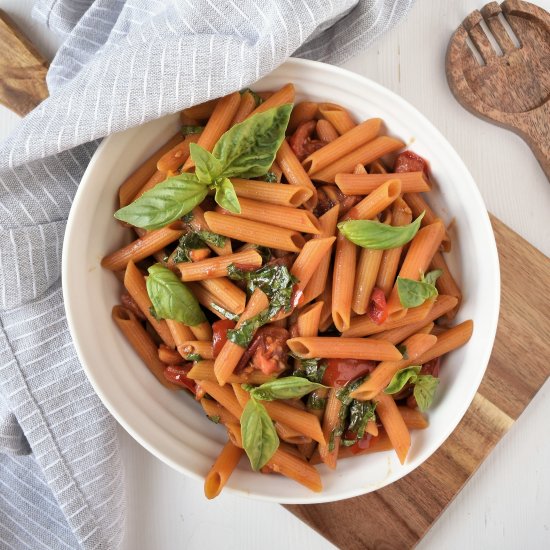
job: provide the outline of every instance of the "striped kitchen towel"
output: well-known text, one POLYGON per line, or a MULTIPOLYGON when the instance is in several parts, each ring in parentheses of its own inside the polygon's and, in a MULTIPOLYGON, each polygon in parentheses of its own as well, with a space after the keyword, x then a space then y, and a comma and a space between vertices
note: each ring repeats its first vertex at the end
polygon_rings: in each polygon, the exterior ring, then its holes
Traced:
POLYGON ((62 246, 66 220, 81 177, 101 138, 252 84, 292 55, 339 64, 370 44, 407 12, 411 0, 39 0, 33 16, 65 38, 47 74, 50 97, 21 122, 9 139, 0 146, 0 547, 40 549, 87 548, 115 549, 122 544, 124 517, 123 475, 114 423, 89 384, 78 361, 68 330, 62 299, 60 275, 62 246))

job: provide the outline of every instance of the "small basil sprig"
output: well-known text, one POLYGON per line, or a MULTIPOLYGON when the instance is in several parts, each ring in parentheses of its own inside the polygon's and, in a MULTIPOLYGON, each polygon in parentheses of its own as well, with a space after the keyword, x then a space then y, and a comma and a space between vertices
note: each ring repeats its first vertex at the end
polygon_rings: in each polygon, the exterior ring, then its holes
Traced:
POLYGON ((404 226, 393 226, 382 223, 378 221, 366 220, 350 220, 338 223, 338 228, 345 238, 357 245, 367 249, 385 250, 400 247, 412 240, 418 231, 425 212, 423 212, 411 223, 404 226))
POLYGON ((424 276, 423 274, 420 281, 405 278, 397 277, 397 288, 399 297, 401 304, 404 308, 410 308, 419 306, 427 300, 438 295, 435 283, 438 277, 442 274, 442 270, 438 269, 430 272, 424 276))
POLYGON ((207 320, 197 300, 193 294, 177 277, 172 271, 158 263, 148 268, 149 275, 146 282, 147 292, 157 315, 161 318, 179 321, 189 326, 196 326, 207 320))
POLYGON ((250 461, 253 470, 259 470, 269 462, 279 445, 279 439, 273 423, 265 407, 259 403, 252 397, 245 406, 240 419, 241 425, 241 431, 243 447, 250 461))
POLYGON ((117 211, 115 217, 134 226, 149 229, 159 229, 182 217, 203 201, 210 189, 215 189, 215 201, 229 212, 240 213, 240 206, 232 184, 228 178, 233 177, 251 178, 261 176, 267 173, 283 140, 293 104, 286 104, 257 114, 234 126, 222 135, 211 153, 195 143, 190 143, 190 155, 195 165, 195 174, 186 173, 171 177, 160 183, 133 202, 117 211))
POLYGON ((244 384, 243 388, 248 390, 252 398, 264 401, 271 401, 279 399, 291 399, 300 398, 318 389, 327 387, 322 384, 311 382, 305 378, 292 376, 279 378, 256 387, 252 387, 244 384))
POLYGON ((387 387, 383 392, 387 394, 395 394, 402 390, 405 385, 409 382, 414 385, 413 394, 420 410, 423 411, 427 410, 432 404, 439 381, 439 379, 431 375, 426 375, 420 374, 421 366, 411 366, 400 370, 395 374, 387 387))
POLYGON ((204 126, 183 125, 180 129, 181 135, 186 136, 192 134, 200 134, 204 130, 204 126))

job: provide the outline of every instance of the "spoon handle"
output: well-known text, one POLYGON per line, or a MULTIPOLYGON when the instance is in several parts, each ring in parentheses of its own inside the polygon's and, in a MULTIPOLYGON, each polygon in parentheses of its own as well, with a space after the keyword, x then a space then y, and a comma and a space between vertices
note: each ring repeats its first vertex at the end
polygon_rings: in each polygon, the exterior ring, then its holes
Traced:
POLYGON ((550 103, 546 103, 535 110, 530 112, 528 117, 526 117, 518 127, 519 133, 529 146, 540 164, 549 181, 550 181, 550 103))

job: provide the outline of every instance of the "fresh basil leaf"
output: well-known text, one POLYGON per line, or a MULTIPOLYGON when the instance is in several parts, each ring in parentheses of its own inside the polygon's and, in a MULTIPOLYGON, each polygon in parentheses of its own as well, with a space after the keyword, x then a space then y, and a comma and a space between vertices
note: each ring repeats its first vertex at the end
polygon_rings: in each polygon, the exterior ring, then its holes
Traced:
POLYGON ((307 408, 314 410, 324 410, 326 406, 327 399, 323 397, 320 397, 317 391, 313 391, 309 396, 307 402, 307 408))
POLYGON ((251 398, 246 405, 241 416, 241 428, 243 448, 248 456, 253 470, 259 470, 269 462, 279 445, 279 439, 272 421, 263 405, 251 398))
POLYGON ((418 375, 414 388, 413 394, 416 400, 418 406, 421 411, 427 410, 431 405, 433 401, 437 387, 439 383, 439 379, 431 375, 418 375))
POLYGON ((429 272, 421 277, 421 281, 431 285, 435 285, 438 278, 443 274, 443 270, 439 269, 437 269, 430 272, 429 272))
POLYGON ((396 346, 398 350, 402 355, 402 357, 404 360, 409 359, 408 353, 406 345, 402 344, 400 344, 396 346))
POLYGON ((366 220, 351 220, 338 223, 338 228, 343 235, 350 241, 359 246, 370 249, 385 250, 400 247, 411 241, 419 230, 421 221, 424 216, 424 211, 412 223, 404 226, 393 226, 382 223, 378 221, 366 220))
POLYGON ((213 302, 210 305, 210 307, 218 312, 226 318, 233 321, 237 322, 239 320, 240 316, 231 312, 219 305, 213 302))
POLYGON ((255 103, 255 107, 257 107, 261 104, 262 104, 264 100, 255 92, 249 88, 246 88, 240 91, 241 95, 247 92, 251 94, 254 99, 255 103))
POLYGON ((223 134, 213 149, 213 155, 219 159, 223 168, 218 174, 228 178, 233 177, 251 178, 264 175, 270 168, 275 158, 276 153, 285 136, 285 132, 292 108, 292 104, 286 104, 254 115, 242 122, 235 125, 223 134))
POLYGON ((207 414, 207 418, 211 421, 216 424, 219 424, 220 420, 220 416, 218 415, 208 416, 207 414))
POLYGON ((190 353, 185 356, 186 360, 195 362, 200 361, 204 360, 203 359, 200 354, 196 353, 190 353))
POLYGON ((180 218, 189 212, 206 198, 208 191, 207 187, 198 181, 194 174, 185 173, 167 179, 145 193, 133 202, 115 212, 115 218, 137 227, 152 230, 161 228, 180 218))
POLYGON ((270 183, 277 183, 277 176, 274 172, 270 171, 268 171, 264 176, 260 178, 263 181, 270 183))
POLYGON ((405 385, 409 381, 413 383, 415 382, 421 369, 421 366, 410 366, 405 368, 398 371, 392 378, 389 384, 384 391, 384 393, 389 394, 394 394, 399 392, 405 385))
POLYGON ((223 178, 220 180, 216 181, 215 186, 216 191, 215 194, 215 199, 216 203, 226 210, 232 213, 239 214, 241 213, 241 208, 235 191, 232 182, 227 178, 223 178))
POLYGON ((172 257, 174 263, 190 262, 191 260, 189 253, 192 250, 204 248, 205 244, 199 235, 199 233, 194 231, 189 231, 180 238, 177 246, 172 257))
POLYGON ((290 376, 281 378, 265 383, 255 388, 251 392, 251 396, 258 400, 267 401, 271 401, 279 399, 289 399, 300 398, 308 394, 317 389, 324 388, 322 384, 311 382, 305 378, 290 376))
POLYGON ((376 417, 375 413, 376 403, 372 401, 359 401, 354 399, 350 405, 349 410, 349 420, 348 429, 356 434, 356 439, 361 439, 364 435, 367 424, 370 421, 375 421, 376 417))
POLYGON ((211 184, 219 177, 222 171, 222 164, 215 155, 214 155, 196 143, 190 143, 190 155, 195 165, 195 174, 199 182, 206 184, 211 184))
POLYGON ((305 359, 296 357, 295 358, 299 360, 299 367, 293 372, 293 376, 297 376, 307 378, 310 382, 321 383, 325 371, 327 367, 327 363, 316 358, 305 359))
POLYGON ((206 243, 210 244, 214 246, 221 247, 225 246, 226 242, 226 237, 209 231, 201 230, 196 232, 200 239, 206 243))
POLYGON ((180 129, 181 135, 186 136, 192 134, 199 134, 203 132, 204 128, 204 126, 203 126, 182 125, 180 129))
POLYGON ((269 322, 271 318, 269 307, 251 318, 244 321, 239 328, 231 329, 227 331, 227 339, 237 345, 246 349, 250 343, 256 331, 262 326, 269 322))
POLYGON ((191 211, 190 211, 182 217, 182 221, 188 224, 194 219, 194 213, 191 211))
POLYGON ((182 322, 189 326, 196 326, 207 320, 197 300, 193 294, 177 277, 171 270, 158 263, 148 268, 149 275, 146 282, 147 293, 158 315, 163 318, 182 322))
POLYGON ((421 281, 417 281, 400 277, 397 277, 397 288, 399 297, 401 304, 404 308, 410 308, 419 306, 424 303, 427 299, 437 296, 438 292, 434 285, 421 281))
POLYGON ((349 395, 362 384, 366 377, 363 377, 350 382, 345 386, 336 391, 336 397, 342 402, 344 406, 348 406, 351 403, 352 399, 349 395))

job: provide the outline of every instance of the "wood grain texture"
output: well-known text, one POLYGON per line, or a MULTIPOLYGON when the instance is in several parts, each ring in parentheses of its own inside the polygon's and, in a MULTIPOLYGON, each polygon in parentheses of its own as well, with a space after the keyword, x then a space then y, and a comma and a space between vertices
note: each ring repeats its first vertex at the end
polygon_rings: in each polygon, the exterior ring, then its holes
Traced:
POLYGON ((6 14, 0 10, 0 46, 1 50, 0 61, 0 103, 21 116, 25 115, 33 109, 48 96, 46 81, 46 76, 48 65, 46 61, 6 14))
POLYGON ((287 506, 289 510, 339 547, 347 550, 362 549, 402 549, 414 547, 468 480, 521 413, 550 374, 550 364, 547 359, 550 354, 550 321, 547 313, 550 309, 550 300, 547 290, 550 284, 550 262, 547 258, 497 219, 492 218, 499 253, 502 283, 501 311, 495 344, 485 377, 468 411, 454 432, 438 450, 421 466, 402 479, 376 492, 352 499, 328 504, 287 506))
POLYGON ((550 176, 550 14, 538 6, 519 0, 507 0, 500 5, 495 2, 488 3, 481 11, 476 10, 469 15, 455 32, 449 44, 446 60, 447 79, 452 92, 460 103, 473 114, 513 131, 522 137, 531 148, 548 178, 550 176), (520 47, 515 47, 498 16, 505 17, 520 42, 520 47), (497 54, 481 25, 483 19, 502 51, 502 55, 497 54), (483 65, 478 64, 466 42, 469 37, 484 61, 483 65))

